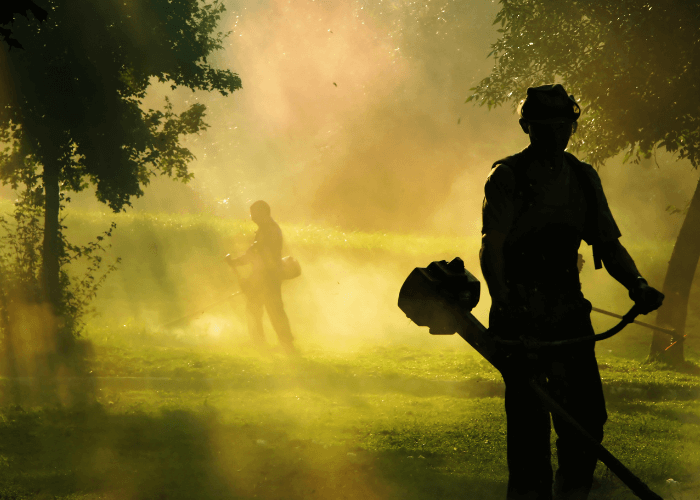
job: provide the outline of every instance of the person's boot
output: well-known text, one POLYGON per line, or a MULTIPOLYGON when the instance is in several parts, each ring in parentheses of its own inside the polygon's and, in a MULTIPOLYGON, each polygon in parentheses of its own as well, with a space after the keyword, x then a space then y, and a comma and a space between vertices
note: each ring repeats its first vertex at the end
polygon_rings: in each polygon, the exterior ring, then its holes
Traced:
POLYGON ((571 478, 562 473, 562 469, 557 469, 554 479, 553 488, 553 500, 588 500, 590 490, 594 488, 597 482, 597 487, 601 486, 593 476, 590 480, 591 482, 586 486, 585 481, 582 477, 571 478))
POLYGON ((285 354, 290 357, 296 357, 300 356, 298 351, 295 347, 292 342, 285 342, 280 344, 280 346, 285 354))
POLYGON ((587 500, 589 495, 588 489, 579 488, 571 489, 565 492, 563 487, 562 489, 561 483, 555 482, 553 488, 553 500, 587 500))
POLYGON ((259 354, 269 354, 270 348, 265 340, 253 339, 252 346, 255 351, 259 354))
POLYGON ((589 495, 587 491, 578 490, 574 490, 564 494, 554 494, 553 500, 587 500, 589 495))

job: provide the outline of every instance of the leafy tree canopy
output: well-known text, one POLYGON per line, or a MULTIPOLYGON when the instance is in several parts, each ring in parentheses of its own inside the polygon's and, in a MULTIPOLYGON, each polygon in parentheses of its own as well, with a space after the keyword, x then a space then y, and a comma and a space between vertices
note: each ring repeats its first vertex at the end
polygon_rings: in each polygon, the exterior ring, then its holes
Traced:
POLYGON ((40 20, 46 20, 47 12, 36 4, 31 0, 7 0, 4 4, 0 5, 0 43, 5 42, 10 48, 14 47, 19 49, 23 48, 20 42, 12 36, 12 29, 7 25, 11 25, 15 16, 19 14, 26 17, 30 11, 34 17, 40 20))
POLYGON ((587 160, 596 165, 626 149, 626 159, 649 158, 658 146, 682 158, 687 158, 696 169, 700 160, 700 3, 683 0, 622 0, 611 2, 592 0, 559 1, 555 0, 501 0, 502 7, 495 22, 501 25, 499 39, 491 48, 495 64, 491 75, 481 81, 467 100, 493 107, 509 102, 515 104, 525 96, 527 87, 559 81, 581 101, 583 113, 578 131, 572 144, 573 149, 588 151, 587 160))
POLYGON ((0 156, 0 176, 3 181, 15 184, 19 178, 18 170, 33 165, 56 166, 63 190, 79 191, 95 183, 97 197, 116 211, 129 204, 130 197, 143 195, 142 188, 156 171, 184 179, 188 179, 187 163, 193 155, 179 144, 179 136, 205 129, 203 105, 195 104, 181 114, 176 114, 169 102, 163 110, 143 110, 141 104, 152 79, 196 90, 218 91, 225 95, 242 87, 239 77, 230 71, 215 68, 207 61, 212 52, 220 48, 225 35, 215 29, 224 7, 218 0, 205 4, 196 0, 36 0, 49 14, 42 23, 32 16, 13 18, 12 35, 21 41, 24 50, 0 50, 0 117, 1 141, 7 146, 0 156))

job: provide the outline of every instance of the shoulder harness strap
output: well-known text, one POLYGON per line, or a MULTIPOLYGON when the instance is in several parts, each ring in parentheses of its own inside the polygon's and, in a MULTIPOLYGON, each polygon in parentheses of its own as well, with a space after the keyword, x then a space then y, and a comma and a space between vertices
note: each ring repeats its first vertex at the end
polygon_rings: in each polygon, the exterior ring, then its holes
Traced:
POLYGON ((532 204, 532 200, 534 196, 526 175, 526 169, 521 167, 525 158, 527 149, 516 154, 497 161, 492 165, 492 169, 501 164, 510 167, 515 179, 515 194, 518 211, 525 210, 532 204))

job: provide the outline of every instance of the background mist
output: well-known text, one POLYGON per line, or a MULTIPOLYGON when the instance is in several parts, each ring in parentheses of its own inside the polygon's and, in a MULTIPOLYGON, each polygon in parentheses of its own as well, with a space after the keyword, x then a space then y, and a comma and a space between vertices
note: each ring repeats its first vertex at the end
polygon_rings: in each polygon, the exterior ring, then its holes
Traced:
MULTIPOLYGON (((175 102, 203 101, 208 105, 209 132, 188 142, 198 159, 190 166, 196 177, 190 188, 207 204, 215 204, 225 214, 245 219, 248 205, 257 199, 267 199, 279 219, 290 222, 322 222, 350 229, 465 234, 479 231, 483 182, 493 162, 528 145, 510 109, 487 110, 463 103, 471 87, 489 72, 492 61, 487 57, 498 27, 490 25, 498 8, 495 1, 428 3, 420 7, 408 2, 276 1, 230 3, 222 29, 232 30, 224 51, 219 54, 219 63, 240 73, 245 87, 232 96, 178 93, 175 102)), ((667 205, 683 206, 698 175, 689 166, 658 155, 659 169, 653 160, 641 167, 612 159, 601 171, 606 191, 625 236, 638 235, 642 238, 675 238, 680 218, 666 216, 667 205)), ((158 183, 137 206, 156 211, 158 183)), ((165 89, 157 87, 148 99, 160 103, 165 89)), ((177 210, 169 196, 169 210, 177 210)))
MULTIPOLYGON (((471 87, 488 74, 492 61, 486 57, 497 34, 492 22, 499 7, 494 1, 427 3, 312 0, 229 1, 220 29, 230 33, 215 62, 240 74, 244 88, 230 96, 192 92, 154 83, 143 107, 161 107, 167 95, 178 111, 195 100, 207 104, 208 131, 184 140, 197 158, 189 167, 195 179, 186 185, 155 177, 129 213, 211 214, 231 223, 248 217, 248 206, 259 198, 270 202, 274 219, 284 224, 319 224, 347 231, 393 232, 464 237, 466 243, 449 254, 431 254, 429 258, 463 257, 471 271, 479 275, 477 256, 484 182, 493 162, 528 145, 512 109, 489 110, 464 103, 471 87)), ((99 309, 158 324, 213 301, 236 284, 219 259, 223 254, 243 251, 252 239, 252 225, 239 241, 214 232, 204 236, 170 236, 151 230, 133 233, 118 221, 113 256, 124 260, 99 299, 104 305, 117 298, 129 307, 104 306, 99 309)), ((301 259, 305 269, 303 279, 285 286, 293 324, 302 325, 300 334, 342 329, 345 335, 375 336, 373 330, 388 331, 406 323, 394 303, 399 286, 412 267, 428 264, 427 256, 402 258, 295 247, 294 235, 287 235, 288 250, 301 259)), ((623 164, 619 156, 599 170, 609 201, 627 246, 664 249, 635 256, 642 272, 660 287, 668 255, 682 219, 665 211, 667 205, 685 206, 699 175, 686 164, 662 153, 641 165, 623 164)), ((626 294, 606 273, 593 273, 589 248, 581 247, 589 266, 583 269, 584 291, 600 306, 622 309, 628 304, 626 294)), ((111 216, 88 191, 73 197, 70 208, 97 210, 111 216)), ((77 237, 95 237, 67 220, 68 229, 77 237)), ((239 319, 226 319, 230 329, 244 329, 239 319)), ((489 299, 485 290, 480 308, 483 320, 489 299)), ((3 196, 13 198, 6 187, 3 196)))

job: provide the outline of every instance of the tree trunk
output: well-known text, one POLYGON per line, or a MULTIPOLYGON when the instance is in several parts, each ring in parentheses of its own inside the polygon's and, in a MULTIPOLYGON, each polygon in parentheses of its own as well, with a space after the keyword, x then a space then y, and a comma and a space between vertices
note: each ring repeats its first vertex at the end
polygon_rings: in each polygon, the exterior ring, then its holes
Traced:
POLYGON ((45 198, 44 217, 45 215, 44 236, 42 254, 43 267, 42 272, 44 300, 48 302, 55 320, 56 329, 53 333, 56 337, 56 346, 60 354, 70 348, 72 338, 66 338, 71 335, 63 326, 64 322, 61 317, 62 309, 62 295, 60 287, 60 263, 61 241, 59 235, 60 189, 59 182, 59 165, 54 162, 44 165, 43 179, 45 198))
MULTIPOLYGON (((10 379, 6 382, 9 386, 9 401, 2 399, 6 402, 10 401, 15 404, 20 404, 20 395, 19 386, 17 382, 18 373, 16 355, 14 345, 14 333, 11 328, 10 311, 11 306, 7 296, 4 292, 0 292, 0 322, 2 333, 2 352, 4 364, 2 374, 10 379)), ((2 285, 6 285, 3 281, 2 285)))
POLYGON ((658 332, 654 333, 650 351, 650 360, 657 360, 670 363, 674 365, 680 365, 684 363, 684 354, 682 338, 685 332, 687 314, 690 290, 700 257, 700 182, 699 182, 682 225, 671 256, 662 290, 665 295, 664 305, 657 312, 656 325, 670 327, 676 330, 675 340, 680 340, 667 351, 671 339, 666 335, 658 332))

